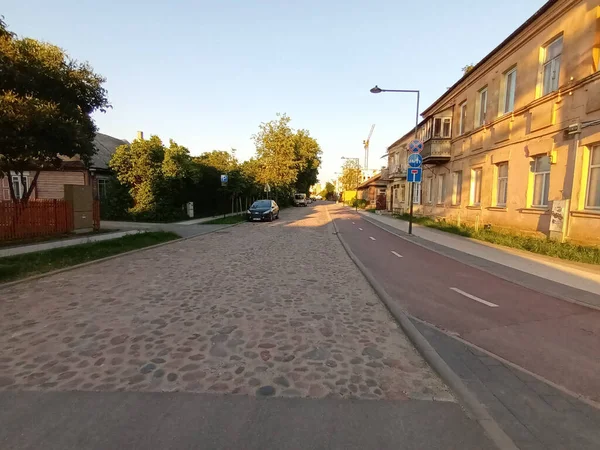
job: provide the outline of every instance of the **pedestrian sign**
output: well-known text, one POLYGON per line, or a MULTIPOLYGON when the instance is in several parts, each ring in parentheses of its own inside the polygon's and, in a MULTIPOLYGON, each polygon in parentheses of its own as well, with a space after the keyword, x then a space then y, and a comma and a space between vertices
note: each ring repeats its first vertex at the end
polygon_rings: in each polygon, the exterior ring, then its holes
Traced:
POLYGON ((420 153, 423 149, 423 144, 420 140, 416 139, 415 139, 409 143, 408 147, 410 152, 413 153, 420 153))
POLYGON ((423 159, 421 155, 417 153, 411 153, 408 157, 408 164, 410 168, 417 168, 421 167, 423 159))
POLYGON ((416 183, 421 182, 422 176, 422 169, 420 168, 410 168, 407 173, 407 181, 410 182, 414 182, 416 183))

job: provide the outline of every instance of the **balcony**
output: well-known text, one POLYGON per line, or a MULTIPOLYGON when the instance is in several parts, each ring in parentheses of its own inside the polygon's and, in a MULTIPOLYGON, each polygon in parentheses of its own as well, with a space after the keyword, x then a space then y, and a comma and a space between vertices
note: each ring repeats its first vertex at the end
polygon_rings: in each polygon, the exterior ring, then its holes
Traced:
POLYGON ((448 162, 451 156, 451 138, 433 138, 425 142, 421 155, 423 158, 423 164, 442 164, 448 162))
POLYGON ((388 179, 406 178, 407 174, 407 169, 406 165, 400 164, 402 165, 392 166, 389 168, 389 172, 388 179))

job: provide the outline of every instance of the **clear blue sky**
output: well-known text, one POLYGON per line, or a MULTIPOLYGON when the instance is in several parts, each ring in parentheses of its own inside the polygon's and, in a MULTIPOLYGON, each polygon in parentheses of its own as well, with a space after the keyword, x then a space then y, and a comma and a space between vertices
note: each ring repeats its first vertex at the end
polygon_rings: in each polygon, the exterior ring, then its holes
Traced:
POLYGON ((380 168, 385 149, 414 124, 414 98, 405 94, 369 94, 372 85, 394 89, 421 89, 423 110, 461 76, 461 67, 478 61, 544 4, 544 0, 479 1, 467 0, 392 1, 324 0, 285 1, 271 0, 121 1, 59 0, 49 5, 46 0, 4 0, 1 12, 13 32, 59 45, 75 58, 89 61, 96 71, 105 76, 113 110, 95 117, 101 132, 132 141, 137 130, 159 135, 165 141, 172 138, 195 154, 216 149, 237 148, 240 159, 247 159, 255 153, 251 137, 261 122, 272 120, 277 112, 288 113, 295 128, 307 128, 323 148, 322 182, 339 170, 342 156, 363 157, 362 142, 374 122, 376 126, 371 143, 370 168, 380 168))

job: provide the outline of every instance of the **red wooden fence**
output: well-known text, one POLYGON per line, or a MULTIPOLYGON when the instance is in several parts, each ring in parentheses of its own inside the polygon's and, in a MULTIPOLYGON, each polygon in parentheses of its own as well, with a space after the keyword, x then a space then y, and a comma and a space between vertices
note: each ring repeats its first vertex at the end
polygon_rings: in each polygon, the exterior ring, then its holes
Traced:
POLYGON ((37 200, 23 204, 11 202, 0 202, 0 241, 19 239, 68 233, 74 230, 72 207, 64 200, 37 200))

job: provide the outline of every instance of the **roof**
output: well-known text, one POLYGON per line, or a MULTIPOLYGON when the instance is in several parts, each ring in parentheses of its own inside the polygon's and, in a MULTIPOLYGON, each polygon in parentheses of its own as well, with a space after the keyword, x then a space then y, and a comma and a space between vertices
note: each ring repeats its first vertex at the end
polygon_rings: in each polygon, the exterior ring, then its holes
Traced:
POLYGON ((130 143, 128 141, 120 139, 100 133, 96 133, 94 144, 97 149, 97 153, 92 158, 90 167, 98 169, 108 169, 108 164, 117 147, 130 143))
POLYGON ((379 173, 365 181, 358 186, 358 190, 359 189, 365 188, 373 184, 380 184, 384 185, 387 184, 385 181, 381 180, 381 173, 379 173), (377 183, 377 181, 380 181, 380 183, 377 183))
POLYGON ((554 5, 561 0, 549 0, 535 13, 504 40, 473 67, 470 71, 466 73, 427 108, 423 111, 422 116, 424 115, 443 100, 450 96, 454 89, 471 76, 484 64, 503 48, 507 45, 517 36, 540 17, 554 5))

